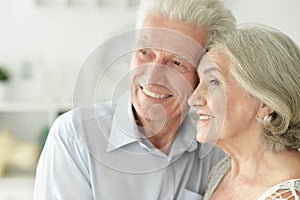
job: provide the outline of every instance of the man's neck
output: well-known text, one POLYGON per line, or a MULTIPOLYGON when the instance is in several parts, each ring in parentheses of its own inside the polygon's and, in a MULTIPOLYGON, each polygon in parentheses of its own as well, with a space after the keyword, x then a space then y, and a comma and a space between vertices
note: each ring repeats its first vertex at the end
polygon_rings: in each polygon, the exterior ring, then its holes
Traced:
POLYGON ((141 131, 154 146, 159 149, 166 154, 169 154, 172 144, 175 139, 177 135, 178 130, 182 122, 180 117, 169 119, 158 121, 151 121, 143 118, 139 116, 135 113, 135 117, 137 122, 137 125, 139 125, 141 131))

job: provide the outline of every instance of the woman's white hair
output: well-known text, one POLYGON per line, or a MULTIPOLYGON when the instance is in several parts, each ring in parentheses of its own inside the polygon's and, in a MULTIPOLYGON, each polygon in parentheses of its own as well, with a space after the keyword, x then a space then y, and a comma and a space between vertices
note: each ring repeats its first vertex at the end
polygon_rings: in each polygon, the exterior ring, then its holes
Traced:
POLYGON ((137 12, 137 19, 136 28, 142 28, 143 23, 146 16, 148 14, 151 12, 159 13, 166 17, 170 19, 179 20, 183 22, 192 24, 198 27, 205 26, 209 31, 209 37, 207 43, 208 44, 217 37, 225 32, 229 31, 236 28, 236 21, 233 15, 230 10, 226 9, 223 4, 220 0, 141 0, 139 8, 137 12))
POLYGON ((253 97, 274 110, 268 119, 263 121, 265 130, 262 136, 262 142, 265 149, 276 151, 283 151, 289 149, 300 149, 300 48, 288 36, 275 29, 261 25, 248 24, 241 27, 237 30, 227 34, 211 45, 211 47, 219 47, 223 49, 229 57, 231 61, 230 69, 239 84, 253 97))

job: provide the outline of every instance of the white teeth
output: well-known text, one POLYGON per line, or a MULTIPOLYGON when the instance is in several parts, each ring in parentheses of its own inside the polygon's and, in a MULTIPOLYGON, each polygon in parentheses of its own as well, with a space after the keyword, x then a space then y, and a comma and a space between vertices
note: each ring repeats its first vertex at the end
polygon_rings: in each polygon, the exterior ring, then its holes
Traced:
POLYGON ((157 94, 149 91, 143 88, 143 92, 147 95, 154 98, 161 99, 166 98, 172 96, 170 95, 157 94))
POLYGON ((206 115, 201 115, 200 117, 199 115, 199 120, 203 120, 212 119, 214 117, 206 115))

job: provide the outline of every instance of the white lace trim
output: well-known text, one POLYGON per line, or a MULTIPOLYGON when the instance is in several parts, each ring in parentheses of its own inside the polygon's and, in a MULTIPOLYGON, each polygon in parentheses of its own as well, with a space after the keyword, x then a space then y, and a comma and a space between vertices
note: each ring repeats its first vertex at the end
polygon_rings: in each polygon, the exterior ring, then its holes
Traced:
POLYGON ((276 185, 267 190, 258 200, 300 200, 300 179, 292 179, 276 185))

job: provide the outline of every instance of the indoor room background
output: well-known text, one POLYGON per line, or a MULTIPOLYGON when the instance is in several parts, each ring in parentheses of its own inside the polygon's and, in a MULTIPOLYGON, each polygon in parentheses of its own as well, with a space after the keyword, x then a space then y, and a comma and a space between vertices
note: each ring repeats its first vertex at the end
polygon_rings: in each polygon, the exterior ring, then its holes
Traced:
MULTIPOLYGON (((133 30, 135 26, 135 11, 139 0, 8 0, 0 0, 0 200, 26 200, 32 199, 32 192, 34 180, 36 161, 41 150, 50 127, 57 116, 73 107, 72 101, 76 79, 85 60, 95 48, 111 38, 123 32, 133 30)), ((284 32, 300 45, 300 0, 223 0, 226 6, 231 9, 236 18, 238 23, 256 22, 272 26, 284 32)), ((110 70, 106 75, 106 81, 101 91, 97 92, 94 101, 99 102, 107 100, 111 97, 111 92, 120 74, 119 70, 110 70)), ((120 65, 125 73, 130 68, 126 59, 120 65)), ((87 81, 83 85, 88 88, 92 83, 87 76, 87 81)), ((85 88, 81 88, 83 92, 82 97, 83 99, 85 88)))

